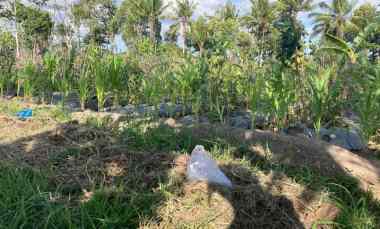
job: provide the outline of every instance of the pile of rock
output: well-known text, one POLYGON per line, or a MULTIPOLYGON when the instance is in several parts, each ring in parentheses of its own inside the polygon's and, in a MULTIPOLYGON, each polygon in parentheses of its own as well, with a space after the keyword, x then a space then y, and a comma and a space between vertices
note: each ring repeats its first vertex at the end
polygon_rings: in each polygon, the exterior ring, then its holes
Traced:
POLYGON ((328 129, 326 128, 321 128, 318 135, 314 129, 312 129, 303 124, 297 124, 284 129, 283 133, 294 136, 300 136, 310 138, 318 138, 331 144, 336 145, 351 151, 357 151, 361 150, 365 148, 365 144, 358 130, 351 128, 341 128, 333 127, 328 129))
MULTIPOLYGON (((308 138, 317 138, 352 151, 362 150, 365 146, 360 134, 359 126, 357 117, 350 112, 349 115, 345 115, 342 120, 347 128, 322 128, 318 134, 312 129, 303 124, 298 123, 282 130, 282 133, 294 136, 300 136, 308 138)), ((112 107, 112 103, 108 101, 106 107, 110 114, 120 114, 120 115, 134 118, 143 117, 159 117, 164 118, 173 117, 178 118, 179 123, 186 126, 192 125, 196 123, 209 123, 209 120, 204 116, 197 117, 192 115, 192 108, 184 105, 167 102, 159 104, 158 106, 153 106, 145 104, 135 105, 129 105, 117 108, 112 107)), ((252 119, 253 115, 251 111, 234 111, 226 120, 229 125, 236 128, 247 129, 263 129, 270 125, 270 117, 263 114, 255 114, 254 120, 252 119)), ((66 108, 71 111, 80 111, 80 104, 79 95, 74 92, 67 95, 69 96, 64 96, 63 93, 53 93, 52 98, 52 104, 58 104, 63 103, 66 108)), ((97 104, 96 99, 91 99, 87 106, 91 110, 97 111, 97 104)))
POLYGON ((252 129, 252 125, 255 125, 254 129, 255 128, 263 129, 270 124, 270 117, 263 114, 255 114, 255 118, 254 120, 252 119, 253 115, 252 112, 248 111, 235 111, 237 112, 232 112, 231 116, 228 119, 228 123, 233 127, 245 129, 252 129))
POLYGON ((181 104, 174 104, 169 102, 167 103, 162 103, 157 106, 151 106, 146 104, 134 105, 128 105, 120 108, 115 111, 115 112, 119 112, 134 117, 159 116, 157 117, 182 117, 188 115, 190 115, 192 112, 191 108, 185 106, 181 104))

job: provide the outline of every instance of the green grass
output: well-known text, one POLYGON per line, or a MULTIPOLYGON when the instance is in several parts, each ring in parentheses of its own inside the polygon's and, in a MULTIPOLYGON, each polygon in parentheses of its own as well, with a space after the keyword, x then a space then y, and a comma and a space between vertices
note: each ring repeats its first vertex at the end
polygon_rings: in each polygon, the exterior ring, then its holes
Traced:
MULTIPOLYGON (((72 119, 71 115, 68 111, 64 110, 62 106, 58 106, 56 107, 37 107, 33 108, 33 118, 36 118, 40 120, 52 119, 58 122, 66 122, 72 119)), ((0 113, 5 114, 9 116, 15 117, 17 113, 26 107, 22 106, 22 103, 17 100, 3 100, 5 101, 0 101, 0 113)))
MULTIPOLYGON (((233 146, 224 142, 223 139, 198 139, 189 132, 185 131, 179 132, 165 125, 157 126, 155 128, 147 127, 147 123, 141 122, 126 128, 121 136, 132 146, 138 148, 152 151, 161 150, 173 150, 186 152, 190 153, 192 148, 198 144, 203 144, 209 150, 213 157, 219 160, 232 163, 236 162, 252 171, 262 171, 266 172, 275 171, 282 173, 291 178, 294 182, 302 185, 316 192, 327 192, 331 201, 341 209, 341 213, 334 223, 339 228, 350 228, 354 229, 371 228, 376 229, 380 224, 380 202, 373 199, 371 193, 364 192, 359 188, 358 183, 354 178, 345 176, 334 178, 325 177, 306 167, 302 167, 296 168, 277 164, 273 164, 266 160, 253 161, 245 157, 237 159, 234 155, 248 155, 248 149, 243 146, 233 146)), ((329 224, 333 222, 323 222, 329 224)))
POLYGON ((38 107, 33 109, 33 117, 38 119, 41 120, 53 119, 55 121, 62 123, 69 121, 72 119, 71 114, 67 111, 61 106, 56 106, 58 107, 38 107))
POLYGON ((144 191, 139 192, 128 190, 130 188, 121 186, 109 188, 105 187, 100 187, 92 192, 91 198, 86 202, 70 201, 60 193, 58 188, 49 183, 49 179, 40 172, 8 165, 0 165, 0 228, 14 229, 25 228, 91 228, 95 229, 102 228, 137 228, 141 219, 144 215, 150 216, 155 205, 160 199, 160 194, 144 191))
MULTIPOLYGON (((87 191, 91 194, 87 201, 81 202, 84 191, 79 187, 74 191, 62 184, 55 184, 52 172, 36 171, 11 165, 0 164, 0 228, 94 228, 136 228, 146 220, 158 219, 156 209, 169 198, 178 195, 179 189, 166 173, 165 168, 153 168, 157 185, 155 188, 145 186, 145 174, 150 173, 146 169, 150 166, 138 161, 128 167, 127 175, 119 178, 111 185, 106 185, 101 182, 94 185, 87 191)), ((129 149, 146 152, 148 156, 160 152, 166 152, 189 153, 196 144, 204 144, 213 157, 225 164, 238 164, 253 173, 259 171, 264 173, 274 171, 284 174, 295 182, 304 186, 313 191, 328 193, 329 200, 341 209, 341 213, 335 222, 323 222, 327 224, 334 224, 338 228, 371 228, 376 229, 380 224, 380 203, 373 200, 371 194, 361 191, 356 181, 350 177, 330 178, 324 177, 309 168, 296 168, 271 163, 264 159, 256 161, 250 158, 246 147, 228 144, 222 139, 199 139, 186 130, 182 131, 176 130, 164 125, 158 125, 148 121, 129 123, 119 134, 119 138, 129 149)), ((76 148, 70 148, 48 159, 53 164, 63 164, 70 157, 76 160, 83 156, 81 150, 76 148)), ((108 124, 94 120, 89 120, 88 124, 96 128, 106 128, 108 124)), ((151 161, 152 165, 158 165, 156 161, 151 161)))
POLYGON ((13 100, 9 101, 0 101, 0 113, 2 113, 8 115, 13 116, 23 108, 20 102, 13 100))
POLYGON ((194 139, 192 135, 185 132, 179 132, 172 128, 166 125, 159 125, 151 124, 149 121, 143 120, 142 121, 132 122, 125 128, 121 131, 120 135, 121 141, 136 149, 140 150, 155 151, 170 151, 187 152, 191 152, 192 148, 197 144, 201 144, 203 142, 197 139, 194 139))

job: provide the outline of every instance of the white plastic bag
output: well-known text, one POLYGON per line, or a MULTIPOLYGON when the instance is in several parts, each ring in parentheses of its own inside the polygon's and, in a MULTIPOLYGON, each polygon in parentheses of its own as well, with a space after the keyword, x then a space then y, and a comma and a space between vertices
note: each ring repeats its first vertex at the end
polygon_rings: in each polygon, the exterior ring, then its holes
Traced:
POLYGON ((190 181, 205 181, 210 183, 214 183, 222 185, 229 187, 232 187, 232 183, 219 168, 216 162, 209 156, 207 151, 205 150, 203 146, 196 146, 191 155, 190 161, 187 166, 187 176, 190 181))

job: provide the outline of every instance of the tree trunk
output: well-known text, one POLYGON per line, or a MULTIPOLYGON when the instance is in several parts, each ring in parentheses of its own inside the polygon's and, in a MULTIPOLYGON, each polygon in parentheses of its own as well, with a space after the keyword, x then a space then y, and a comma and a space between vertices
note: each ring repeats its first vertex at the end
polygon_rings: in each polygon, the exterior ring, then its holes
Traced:
POLYGON ((180 25, 181 23, 181 36, 183 40, 183 44, 182 42, 183 48, 182 46, 183 50, 183 54, 185 54, 186 50, 186 46, 187 34, 187 19, 186 17, 182 17, 181 20, 180 25))
POLYGON ((15 23, 16 30, 15 33, 16 49, 16 62, 20 57, 20 53, 19 40, 18 31, 17 14, 17 7, 16 0, 14 0, 14 4, 13 5, 14 9, 15 23))
POLYGON ((203 57, 204 53, 204 45, 205 44, 201 43, 198 45, 199 47, 200 56, 203 57))
POLYGON ((154 16, 150 16, 149 19, 149 26, 150 32, 149 30, 150 34, 149 32, 150 38, 150 40, 155 43, 156 41, 156 18, 154 16))

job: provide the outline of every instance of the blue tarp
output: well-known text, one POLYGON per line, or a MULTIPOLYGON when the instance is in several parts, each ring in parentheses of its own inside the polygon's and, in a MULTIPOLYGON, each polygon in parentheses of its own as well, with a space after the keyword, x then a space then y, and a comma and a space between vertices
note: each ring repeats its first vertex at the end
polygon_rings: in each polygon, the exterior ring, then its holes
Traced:
POLYGON ((18 118, 23 119, 21 120, 25 120, 33 116, 33 112, 32 109, 26 108, 28 109, 24 109, 19 112, 16 114, 18 118))

